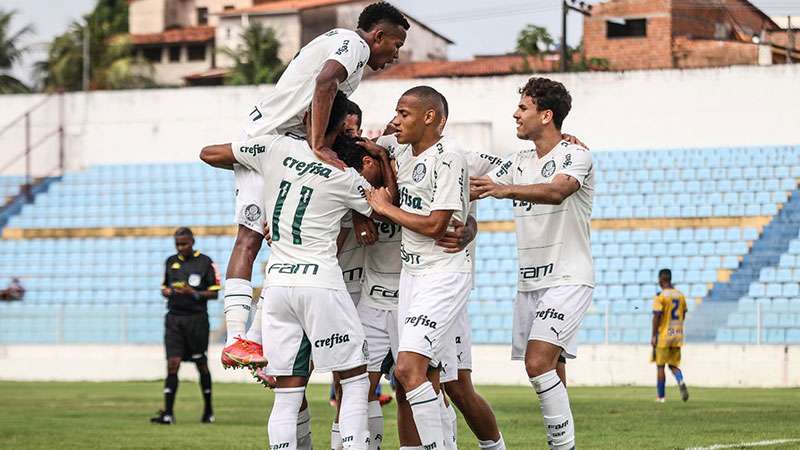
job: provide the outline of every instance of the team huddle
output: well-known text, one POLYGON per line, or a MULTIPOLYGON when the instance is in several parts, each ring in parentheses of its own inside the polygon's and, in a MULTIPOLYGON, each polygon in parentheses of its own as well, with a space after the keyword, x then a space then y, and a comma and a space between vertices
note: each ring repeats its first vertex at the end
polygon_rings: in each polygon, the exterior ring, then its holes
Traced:
POLYGON ((380 449, 385 426, 375 390, 383 376, 393 375, 397 383, 398 427, 401 449, 456 449, 456 408, 461 412, 482 449, 506 449, 491 406, 472 387, 471 337, 467 303, 475 272, 476 202, 489 197, 513 200, 519 253, 518 292, 514 305, 512 358, 522 360, 540 402, 549 449, 575 449, 575 429, 565 383, 565 361, 577 355, 576 341, 581 320, 591 303, 594 281, 589 237, 594 178, 591 154, 579 141, 559 131, 571 107, 571 96, 560 82, 533 77, 521 89, 515 116, 518 138, 534 142, 535 147, 505 159, 470 149, 447 132, 448 101, 441 93, 429 86, 410 87, 396 102, 395 115, 376 141, 360 138, 361 109, 347 98, 358 88, 366 66, 378 71, 397 58, 410 25, 404 16, 389 4, 380 1, 363 9, 356 30, 334 29, 314 39, 298 53, 269 95, 251 107, 241 140, 204 147, 200 156, 207 164, 235 171, 237 236, 224 282, 227 341, 222 363, 229 367, 250 366, 260 380, 274 388, 275 399, 268 423, 269 449, 311 449, 310 414, 304 391, 311 371, 333 372, 339 398, 337 416, 331 432, 331 449, 380 449), (256 256, 265 238, 271 247, 261 298, 254 299, 250 280, 256 256))

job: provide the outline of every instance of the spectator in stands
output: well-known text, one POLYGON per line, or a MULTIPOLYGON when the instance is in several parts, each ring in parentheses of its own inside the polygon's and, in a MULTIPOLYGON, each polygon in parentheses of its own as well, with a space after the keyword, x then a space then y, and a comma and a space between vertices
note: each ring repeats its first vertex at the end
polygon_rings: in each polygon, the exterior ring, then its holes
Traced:
POLYGON ((663 403, 665 399, 665 365, 668 365, 676 380, 680 389, 682 400, 687 401, 689 397, 688 390, 680 367, 681 355, 684 333, 684 324, 687 308, 685 296, 672 285, 671 269, 661 269, 658 275, 658 279, 661 290, 655 297, 653 305, 652 333, 651 342, 653 348, 651 360, 657 364, 657 401, 663 403))
POLYGON ((200 381, 205 407, 201 422, 206 423, 214 423, 214 418, 211 400, 211 378, 207 362, 207 352, 209 337, 209 322, 207 310, 207 301, 217 299, 220 286, 216 268, 209 257, 193 249, 194 242, 193 233, 189 228, 183 227, 177 229, 174 236, 177 254, 167 257, 164 280, 161 289, 162 294, 167 300, 168 311, 165 318, 165 342, 167 362, 167 376, 164 390, 165 408, 151 419, 151 423, 166 424, 174 424, 173 406, 178 386, 178 371, 182 361, 190 361, 195 363, 200 376, 200 381))
POLYGON ((11 301, 15 301, 22 300, 25 293, 25 289, 18 278, 14 277, 9 285, 6 289, 0 291, 0 300, 11 301))

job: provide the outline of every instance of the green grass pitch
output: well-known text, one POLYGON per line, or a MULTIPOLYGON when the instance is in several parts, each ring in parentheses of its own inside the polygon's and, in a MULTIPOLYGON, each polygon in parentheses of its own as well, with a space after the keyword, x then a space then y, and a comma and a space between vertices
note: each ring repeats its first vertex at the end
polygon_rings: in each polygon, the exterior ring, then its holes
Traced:
MULTIPOLYGON (((95 383, 55 383, 0 382, 0 449, 13 449, 266 449, 266 420, 272 400, 272 393, 253 384, 215 384, 214 389, 216 425, 200 425, 201 399, 198 384, 191 382, 181 382, 176 403, 177 425, 159 426, 148 424, 148 418, 161 406, 161 382, 95 383)), ((800 438, 800 389, 691 389, 691 400, 683 404, 674 385, 668 388, 668 401, 664 404, 654 404, 655 388, 618 387, 569 389, 577 428, 578 449, 672 449, 767 440, 800 438)), ((480 386, 480 390, 493 406, 509 449, 546 449, 537 399, 529 387, 480 386)), ((329 431, 333 411, 327 402, 327 386, 313 385, 308 391, 313 417, 314 449, 328 449, 329 431)), ((384 408, 386 428, 383 449, 398 449, 395 426, 395 407, 393 403, 384 408)), ((459 448, 476 449, 477 443, 462 418, 459 425, 459 448)), ((800 449, 800 441, 758 448, 800 449)))

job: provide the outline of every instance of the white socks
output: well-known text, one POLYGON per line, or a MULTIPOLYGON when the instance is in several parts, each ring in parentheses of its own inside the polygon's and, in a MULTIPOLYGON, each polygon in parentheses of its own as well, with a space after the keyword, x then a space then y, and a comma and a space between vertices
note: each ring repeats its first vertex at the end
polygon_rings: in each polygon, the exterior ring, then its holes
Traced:
POLYGON ((495 441, 485 441, 479 440, 479 448, 483 450, 506 450, 505 444, 501 433, 499 440, 495 441))
POLYGON ((249 281, 244 279, 236 278, 226 279, 224 285, 224 311, 226 324, 227 334, 226 346, 230 345, 235 342, 235 337, 241 337, 245 335, 247 321, 250 315, 253 290, 249 281))
POLYGON ((444 437, 444 449, 457 449, 455 436, 453 434, 452 418, 449 411, 449 405, 445 406, 444 393, 440 389, 438 396, 439 402, 441 424, 444 437))
POLYGON ((450 427, 454 444, 457 449, 457 434, 458 424, 457 415, 454 407, 453 406, 452 402, 448 405, 447 410, 450 421, 450 427))
POLYGON ((548 440, 552 449, 557 450, 568 450, 575 446, 574 424, 566 388, 560 380, 555 369, 538 376, 529 379, 539 398, 545 427, 548 434, 548 440))
POLYGON ((277 388, 274 390, 275 394, 275 399, 268 423, 268 433, 270 448, 286 450, 297 450, 297 430, 299 411, 304 395, 305 387, 298 387, 296 388, 277 388))
POLYGON ((253 341, 259 344, 263 343, 262 342, 262 305, 264 300, 263 296, 258 300, 254 301, 253 308, 253 312, 254 310, 252 321, 247 331, 246 335, 246 339, 253 341))
POLYGON ((369 450, 379 450, 382 443, 384 429, 384 420, 379 400, 369 401, 367 410, 368 416, 368 428, 370 439, 369 450))
POLYGON ((369 443, 368 416, 367 412, 369 381, 367 372, 350 378, 341 380, 342 394, 339 418, 340 433, 344 449, 367 450, 369 443))
POLYGON ((432 386, 430 382, 426 381, 415 389, 407 392, 406 396, 411 407, 413 416, 423 448, 435 449, 444 444, 444 434, 442 428, 442 416, 440 404, 441 402, 432 386))
POLYGON ((297 446, 297 450, 312 450, 311 420, 309 409, 307 406, 306 409, 302 410, 298 415, 296 424, 297 446))
POLYGON ((338 422, 333 422, 331 430, 331 444, 330 446, 331 450, 342 450, 342 441, 338 422))

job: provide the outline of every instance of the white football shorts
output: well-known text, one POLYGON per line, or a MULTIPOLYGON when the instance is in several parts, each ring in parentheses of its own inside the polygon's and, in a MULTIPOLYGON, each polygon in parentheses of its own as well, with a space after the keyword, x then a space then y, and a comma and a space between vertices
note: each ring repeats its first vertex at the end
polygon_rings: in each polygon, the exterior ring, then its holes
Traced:
POLYGON ((368 350, 363 328, 350 295, 346 291, 324 288, 272 286, 265 289, 262 311, 262 337, 264 344, 264 355, 269 362, 266 371, 269 376, 308 376, 310 372, 310 360, 314 360, 314 370, 321 372, 349 370, 367 364, 368 350))
POLYGON ((577 337, 579 328, 586 311, 592 303, 593 288, 585 285, 565 285, 524 292, 518 292, 514 304, 514 309, 512 333, 512 360, 523 360, 525 355, 528 341, 535 340, 547 342, 562 348, 562 356, 574 359, 577 355, 577 337))
POLYGON ((460 311, 465 308, 472 285, 472 275, 468 272, 449 272, 413 275, 403 271, 400 278, 398 320, 398 327, 400 339, 398 352, 413 352, 431 359, 430 366, 437 367, 442 362, 452 361, 456 355, 455 336, 455 325, 460 311))

